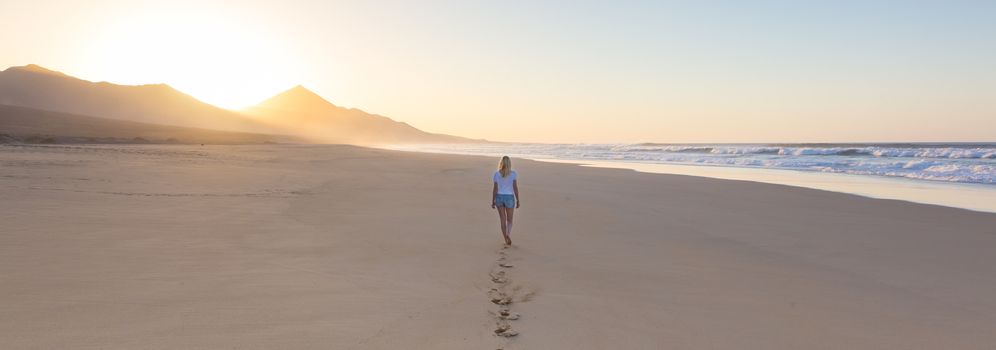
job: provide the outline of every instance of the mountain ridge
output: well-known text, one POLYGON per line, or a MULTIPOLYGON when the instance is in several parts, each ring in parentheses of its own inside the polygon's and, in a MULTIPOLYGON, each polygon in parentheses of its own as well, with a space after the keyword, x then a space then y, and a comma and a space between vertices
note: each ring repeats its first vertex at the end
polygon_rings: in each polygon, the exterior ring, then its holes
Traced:
POLYGON ((338 140, 356 144, 364 144, 388 141, 396 141, 417 143, 422 142, 465 142, 478 141, 455 136, 429 133, 416 128, 407 123, 394 120, 384 116, 368 113, 360 109, 337 106, 302 85, 297 85, 243 110, 248 115, 277 127, 290 128, 296 125, 308 125, 309 128, 304 136, 324 140, 338 140))
POLYGON ((52 74, 50 69, 29 65, 0 71, 0 104, 19 106, 66 113, 156 124, 244 132, 269 132, 266 127, 242 115, 205 103, 166 84, 120 85, 107 82, 93 82, 63 74, 52 74))
POLYGON ((318 143, 376 144, 385 143, 434 142, 457 142, 480 141, 454 136, 425 132, 405 123, 357 109, 337 106, 302 85, 297 85, 244 110, 237 111, 221 108, 199 100, 167 84, 121 85, 108 82, 94 82, 78 78, 34 64, 10 67, 0 72, 0 104, 73 114, 161 125, 241 132, 296 135, 318 143))

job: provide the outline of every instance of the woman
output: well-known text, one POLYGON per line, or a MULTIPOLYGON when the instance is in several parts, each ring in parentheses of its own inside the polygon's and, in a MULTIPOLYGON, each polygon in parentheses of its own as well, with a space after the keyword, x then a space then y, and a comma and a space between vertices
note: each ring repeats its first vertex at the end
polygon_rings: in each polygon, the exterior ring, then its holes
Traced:
POLYGON ((512 245, 510 237, 512 230, 514 209, 519 207, 520 203, 517 182, 517 173, 512 170, 511 162, 509 156, 503 156, 493 177, 492 208, 497 208, 500 221, 500 226, 506 245, 512 245))

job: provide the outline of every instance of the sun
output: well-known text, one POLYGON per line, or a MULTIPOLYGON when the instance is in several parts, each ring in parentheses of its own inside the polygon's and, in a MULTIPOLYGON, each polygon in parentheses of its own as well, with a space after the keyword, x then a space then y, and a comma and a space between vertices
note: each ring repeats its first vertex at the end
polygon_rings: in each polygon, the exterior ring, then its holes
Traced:
POLYGON ((108 23, 102 32, 89 47, 88 66, 97 68, 94 75, 111 82, 125 84, 166 83, 201 100, 223 108, 236 109, 255 104, 277 92, 300 83, 292 55, 282 40, 263 30, 259 26, 241 22, 223 13, 212 13, 202 10, 195 11, 157 8, 116 16, 117 20, 108 23))

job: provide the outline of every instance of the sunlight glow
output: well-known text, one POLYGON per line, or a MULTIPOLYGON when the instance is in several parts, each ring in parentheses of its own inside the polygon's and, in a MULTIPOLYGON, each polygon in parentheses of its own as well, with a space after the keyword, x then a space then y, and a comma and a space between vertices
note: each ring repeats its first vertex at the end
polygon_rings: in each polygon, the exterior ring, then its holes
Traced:
POLYGON ((100 67, 96 75, 115 83, 130 84, 144 84, 152 82, 162 82, 203 101, 225 108, 236 109, 252 105, 290 86, 298 84, 294 60, 287 50, 280 46, 281 40, 272 37, 255 26, 238 22, 220 13, 172 11, 168 9, 147 10, 118 17, 118 21, 109 23, 103 32, 89 48, 89 58, 93 67, 100 67))

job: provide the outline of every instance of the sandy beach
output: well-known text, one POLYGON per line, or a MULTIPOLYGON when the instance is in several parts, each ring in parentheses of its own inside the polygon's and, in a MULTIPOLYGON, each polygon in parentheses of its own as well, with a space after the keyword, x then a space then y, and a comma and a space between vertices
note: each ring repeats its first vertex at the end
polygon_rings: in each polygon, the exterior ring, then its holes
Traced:
POLYGON ((515 247, 502 249, 496 213, 490 208, 491 177, 496 158, 413 153, 344 146, 300 145, 219 146, 150 145, 50 146, 0 145, 0 327, 0 343, 7 349, 914 349, 994 349, 996 335, 996 214, 768 184, 516 160, 523 206, 516 212, 515 247), (515 320, 501 320, 493 298, 503 302, 515 320), (495 328, 506 323, 517 337, 495 336, 495 328))

